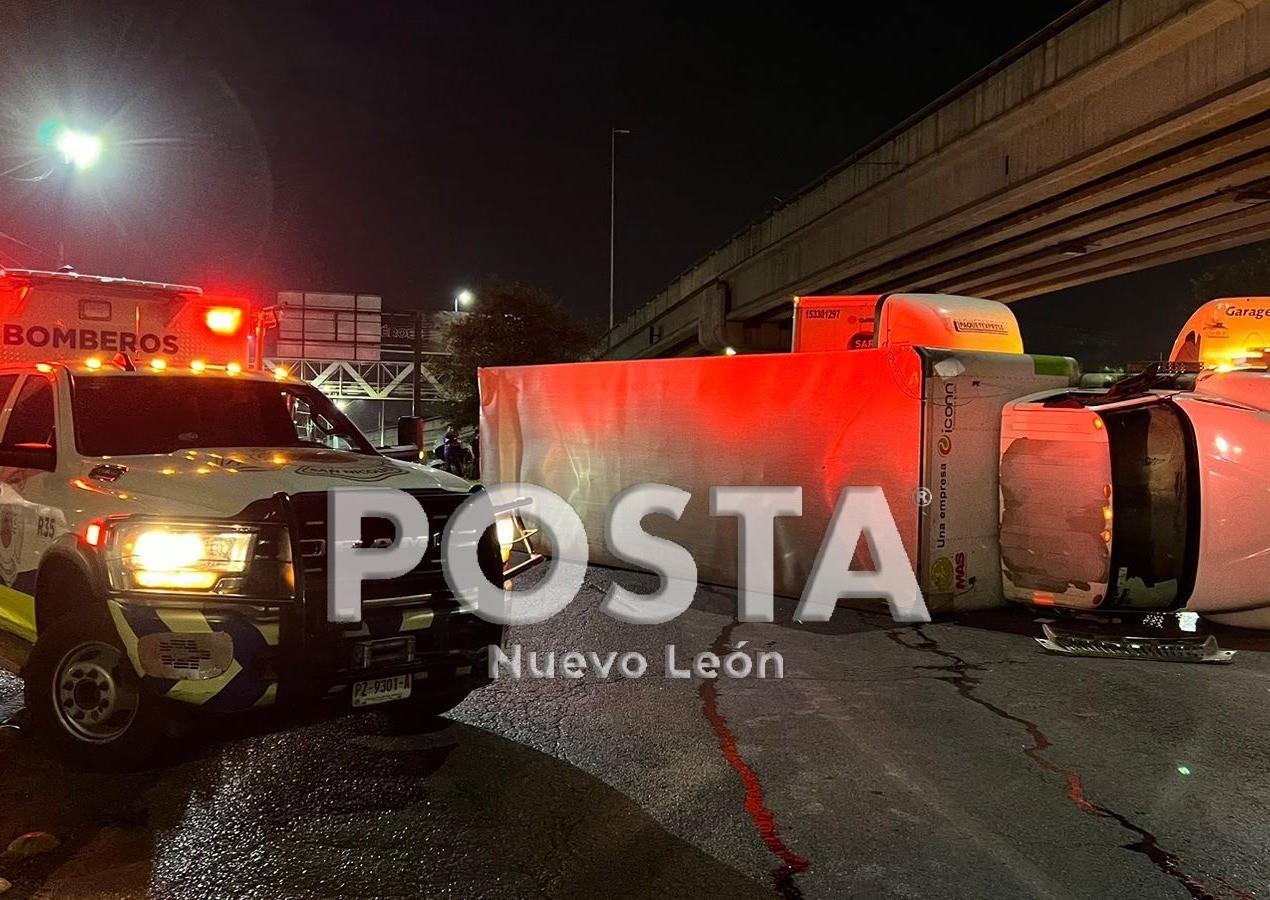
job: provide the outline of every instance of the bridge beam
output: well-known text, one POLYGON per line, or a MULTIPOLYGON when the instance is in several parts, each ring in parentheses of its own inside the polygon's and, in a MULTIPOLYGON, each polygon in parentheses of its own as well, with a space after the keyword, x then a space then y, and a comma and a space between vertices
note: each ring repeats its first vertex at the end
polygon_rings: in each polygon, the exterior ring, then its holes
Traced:
POLYGON ((922 289, 956 291, 1010 301, 1270 236, 1270 49, 1270 0, 1109 0, 1085 5, 854 155, 836 170, 705 258, 609 333, 607 356, 618 358, 718 351, 722 342, 743 349, 772 349, 772 324, 788 317, 790 297, 797 294, 922 289))

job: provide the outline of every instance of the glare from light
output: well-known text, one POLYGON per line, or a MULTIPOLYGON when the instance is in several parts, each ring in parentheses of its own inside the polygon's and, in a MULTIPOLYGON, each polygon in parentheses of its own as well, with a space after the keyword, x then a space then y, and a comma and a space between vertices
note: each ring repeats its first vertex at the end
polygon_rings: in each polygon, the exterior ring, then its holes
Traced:
POLYGON ((64 161, 78 170, 85 170, 96 164, 100 158, 103 147, 101 138, 76 129, 64 128, 55 136, 54 147, 62 156, 64 161))
POLYGON ((502 560, 505 564, 509 560, 511 552, 514 547, 516 536, 516 524, 510 517, 496 518, 496 534, 500 547, 502 560))
POLYGON ((144 532, 137 536, 133 550, 133 555, 140 568, 152 570, 168 571, 193 567, 204 558, 204 542, 198 534, 190 533, 176 533, 158 530, 144 532))
POLYGON ((167 367, 167 361, 161 358, 155 358, 150 360, 149 365, 156 372, 165 370, 167 367))
POLYGON ((241 309, 233 307, 213 307, 206 310, 205 315, 205 323, 212 332, 219 335, 232 335, 237 333, 241 325, 243 314, 241 309))
POLYGON ((90 357, 85 360, 85 364, 88 369, 93 370, 101 369, 102 365, 102 360, 97 357, 90 357))
POLYGON ((242 369, 241 364, 234 362, 227 363, 226 370, 229 375, 236 375, 241 373, 242 369))
POLYGON ((201 360, 195 360, 190 363, 191 370, 197 373, 203 372, 206 368, 206 363, 201 360))
POLYGON ((207 590, 214 586, 219 577, 215 571, 195 570, 165 571, 158 570, 140 569, 132 575, 138 587, 153 589, 186 590, 207 590))
POLYGON ((286 379, 289 375, 289 370, 285 367, 279 366, 274 369, 273 373, 275 378, 281 380, 286 379))
POLYGON ((463 289, 457 294, 456 299, 459 304, 463 306, 471 305, 475 298, 473 292, 467 289, 463 289))
POLYGON ((1218 451, 1224 455, 1228 453, 1230 448, 1229 442, 1222 436, 1219 435, 1215 437, 1215 444, 1218 451))
POLYGON ((737 350, 731 346, 727 346, 724 350, 724 354, 728 356, 733 356, 737 355, 737 350))

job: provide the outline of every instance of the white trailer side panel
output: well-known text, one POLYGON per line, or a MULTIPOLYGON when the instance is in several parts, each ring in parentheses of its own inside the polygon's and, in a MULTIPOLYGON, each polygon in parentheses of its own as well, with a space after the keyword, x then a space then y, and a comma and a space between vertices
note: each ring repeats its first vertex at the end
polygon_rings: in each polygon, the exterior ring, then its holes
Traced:
MULTIPOLYGON (((737 584, 737 520, 708 516, 710 486, 800 485, 804 515, 777 519, 775 527, 776 592, 794 597, 801 593, 842 487, 876 485, 883 487, 910 559, 917 560, 919 508, 913 498, 921 473, 922 367, 919 355, 909 347, 857 351, 603 362, 481 370, 482 471, 488 482, 527 481, 550 488, 576 508, 587 529, 593 562, 622 566, 604 547, 604 513, 621 490, 642 482, 667 483, 691 492, 693 498, 678 522, 659 515, 645 520, 644 529, 689 547, 704 583, 737 584)), ((857 551, 853 546, 836 549, 844 561, 857 551)))

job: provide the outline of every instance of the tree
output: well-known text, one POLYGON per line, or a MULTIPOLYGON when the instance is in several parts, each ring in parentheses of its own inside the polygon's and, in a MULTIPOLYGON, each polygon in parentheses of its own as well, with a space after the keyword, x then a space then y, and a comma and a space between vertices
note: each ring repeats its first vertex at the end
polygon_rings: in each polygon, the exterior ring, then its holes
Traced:
POLYGON ((468 314, 458 317, 446 327, 443 339, 450 353, 429 364, 441 385, 442 402, 447 418, 460 426, 475 425, 479 417, 477 367, 530 365, 579 361, 594 347, 598 339, 598 328, 576 318, 541 288, 492 277, 484 281, 477 292, 476 304, 468 314))
POLYGON ((1270 292, 1270 243, 1263 243, 1241 250, 1238 254, 1227 257, 1191 279, 1191 287, 1195 301, 1206 301, 1222 297, 1263 296, 1270 292))

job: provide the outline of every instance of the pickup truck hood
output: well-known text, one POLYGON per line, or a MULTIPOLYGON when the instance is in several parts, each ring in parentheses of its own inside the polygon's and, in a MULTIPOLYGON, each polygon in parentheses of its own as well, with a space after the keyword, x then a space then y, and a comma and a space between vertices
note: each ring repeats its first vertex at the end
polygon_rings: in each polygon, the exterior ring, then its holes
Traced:
POLYGON ((120 456, 84 460, 79 482, 94 493, 113 495, 120 503, 118 507, 146 513, 184 515, 204 513, 221 517, 235 515, 253 501, 267 498, 278 492, 297 493, 344 487, 387 487, 399 489, 439 489, 466 494, 471 485, 457 476, 418 464, 334 449, 298 448, 279 450, 255 448, 190 449, 160 455, 120 456))
POLYGON ((1187 608, 1204 613, 1264 607, 1267 625, 1270 620, 1270 412, 1215 397, 1206 399, 1199 395, 1173 397, 1192 424, 1197 445, 1201 503, 1199 556, 1195 585, 1187 608))

